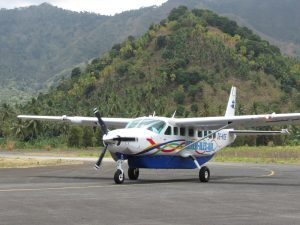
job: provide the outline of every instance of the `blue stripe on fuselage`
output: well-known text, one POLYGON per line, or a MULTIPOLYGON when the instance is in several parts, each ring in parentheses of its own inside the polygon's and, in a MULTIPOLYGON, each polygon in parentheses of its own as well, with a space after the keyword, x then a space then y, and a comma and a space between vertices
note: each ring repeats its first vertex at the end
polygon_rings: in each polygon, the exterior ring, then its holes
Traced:
MULTIPOLYGON (((180 156, 172 156, 160 155, 152 156, 154 155, 146 156, 140 156, 126 155, 126 159, 128 159, 128 163, 129 167, 136 168, 144 168, 165 169, 192 169, 196 168, 196 166, 192 159, 189 156, 188 158, 184 158, 180 156)), ((210 155, 208 156, 204 156, 196 158, 199 164, 202 165, 211 159, 214 155, 210 155)))

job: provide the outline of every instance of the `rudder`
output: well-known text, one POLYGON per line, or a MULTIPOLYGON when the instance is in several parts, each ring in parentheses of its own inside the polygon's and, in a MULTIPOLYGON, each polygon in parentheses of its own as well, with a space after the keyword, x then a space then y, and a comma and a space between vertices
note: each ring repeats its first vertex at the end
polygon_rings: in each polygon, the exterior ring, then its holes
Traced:
POLYGON ((231 89, 231 90, 228 102, 227 107, 225 114, 225 118, 226 117, 234 116, 235 115, 236 99, 236 87, 233 86, 231 89))

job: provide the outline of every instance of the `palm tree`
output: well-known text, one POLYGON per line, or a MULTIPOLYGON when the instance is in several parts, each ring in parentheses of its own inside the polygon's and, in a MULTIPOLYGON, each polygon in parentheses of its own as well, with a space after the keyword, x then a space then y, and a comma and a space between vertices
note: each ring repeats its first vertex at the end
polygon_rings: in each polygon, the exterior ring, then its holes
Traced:
POLYGON ((27 123, 26 128, 27 133, 26 131, 27 135, 28 134, 26 138, 27 140, 27 138, 32 139, 36 139, 41 130, 41 126, 39 122, 35 120, 31 120, 27 123))
POLYGON ((11 129, 16 137, 22 140, 25 140, 26 134, 26 127, 25 123, 20 120, 16 121, 18 122, 12 124, 12 128, 11 129))

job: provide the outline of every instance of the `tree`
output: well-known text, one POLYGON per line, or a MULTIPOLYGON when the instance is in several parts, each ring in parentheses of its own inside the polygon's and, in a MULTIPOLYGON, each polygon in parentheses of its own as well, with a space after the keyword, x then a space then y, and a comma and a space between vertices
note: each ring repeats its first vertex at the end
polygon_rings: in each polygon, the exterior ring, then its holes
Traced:
POLYGON ((92 128, 88 127, 84 127, 83 132, 82 141, 82 145, 85 147, 94 146, 94 134, 92 128))
POLYGON ((82 143, 83 132, 81 127, 77 126, 72 126, 69 132, 68 137, 68 146, 73 147, 80 147, 82 143))
POLYGON ((76 67, 72 70, 71 74, 71 78, 74 79, 79 78, 80 74, 81 76, 81 71, 80 67, 76 67))
POLYGON ((167 41, 166 36, 158 36, 156 42, 156 48, 159 49, 160 49, 166 46, 167 45, 167 41))
POLYGON ((178 8, 174 8, 170 13, 168 17, 169 20, 172 21, 177 20, 182 16, 188 11, 188 8, 185 6, 179 6, 178 8))
POLYGON ((33 120, 31 120, 27 123, 26 128, 26 135, 25 139, 26 141, 29 140, 36 139, 41 130, 41 125, 39 121, 33 120))

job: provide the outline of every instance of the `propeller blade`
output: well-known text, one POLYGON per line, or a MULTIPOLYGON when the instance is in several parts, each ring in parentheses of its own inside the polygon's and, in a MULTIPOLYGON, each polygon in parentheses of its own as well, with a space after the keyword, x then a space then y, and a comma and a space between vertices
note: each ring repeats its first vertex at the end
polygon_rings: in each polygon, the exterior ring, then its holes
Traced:
MULTIPOLYGON (((107 135, 108 131, 107 127, 103 120, 102 120, 99 110, 96 108, 94 108, 94 113, 96 117, 98 120, 98 122, 101 128, 102 133, 105 135, 107 135)), ((99 169, 105 154, 108 146, 108 144, 105 144, 105 146, 100 155, 99 158, 94 167, 95 169, 99 169)))
POLYGON ((106 145, 104 149, 102 151, 100 156, 99 157, 98 161, 95 163, 94 168, 98 170, 99 169, 101 164, 106 152, 108 145, 106 145))
POLYGON ((97 108, 94 108, 94 114, 98 120, 98 122, 101 128, 101 130, 103 134, 107 134, 108 133, 108 129, 107 129, 106 125, 102 119, 99 111, 97 108))

